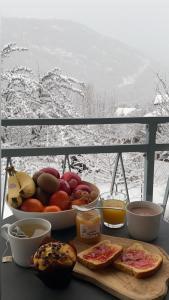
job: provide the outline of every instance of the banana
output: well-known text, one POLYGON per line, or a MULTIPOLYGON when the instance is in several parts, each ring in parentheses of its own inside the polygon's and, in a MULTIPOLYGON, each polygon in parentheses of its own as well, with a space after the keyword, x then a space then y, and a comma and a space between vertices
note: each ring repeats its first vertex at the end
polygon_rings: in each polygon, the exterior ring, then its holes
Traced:
POLYGON ((32 197, 35 193, 36 189, 36 187, 35 183, 30 175, 25 172, 21 171, 16 171, 16 177, 20 185, 20 193, 23 198, 28 198, 32 197))
POLYGON ((20 186, 18 181, 16 177, 16 172, 13 166, 12 166, 7 169, 8 175, 8 188, 7 201, 9 204, 11 206, 15 208, 19 207, 22 203, 22 198, 20 194, 20 186))

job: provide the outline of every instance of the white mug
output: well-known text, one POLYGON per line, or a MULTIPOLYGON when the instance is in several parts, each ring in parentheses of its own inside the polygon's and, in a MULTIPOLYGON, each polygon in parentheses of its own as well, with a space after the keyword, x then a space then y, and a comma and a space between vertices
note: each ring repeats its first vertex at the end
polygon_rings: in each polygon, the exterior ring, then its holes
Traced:
POLYGON ((19 220, 12 224, 6 224, 1 227, 1 233, 2 237, 8 241, 9 241, 11 249, 13 259, 15 263, 23 267, 30 267, 31 265, 31 258, 34 253, 46 237, 47 238, 51 236, 51 223, 48 221, 44 219, 38 218, 31 218, 29 219, 25 219, 19 220), (40 233, 33 237, 18 237, 14 235, 11 234, 12 231, 16 226, 31 225, 31 224, 38 225, 38 224, 44 228, 44 231, 40 233))
POLYGON ((126 208, 126 212, 128 231, 131 237, 135 239, 144 241, 148 242, 154 240, 158 235, 159 230, 160 226, 160 222, 163 211, 163 209, 160 205, 147 201, 136 201, 129 203, 126 208), (154 214, 150 214, 144 215, 139 213, 139 214, 134 212, 134 209, 138 209, 143 208, 145 208, 143 209, 149 208, 153 210, 154 214))

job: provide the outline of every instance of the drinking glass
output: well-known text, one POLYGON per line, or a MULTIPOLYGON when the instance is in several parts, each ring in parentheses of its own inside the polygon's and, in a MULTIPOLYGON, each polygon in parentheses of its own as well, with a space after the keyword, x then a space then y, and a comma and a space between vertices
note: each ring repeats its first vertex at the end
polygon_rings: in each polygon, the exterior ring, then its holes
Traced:
POLYGON ((120 192, 115 192, 112 194, 109 192, 104 192, 106 193, 102 193, 100 197, 101 206, 103 207, 102 212, 102 216, 104 225, 110 228, 121 228, 125 223, 126 209, 127 199, 126 195, 120 192), (103 208, 106 207, 105 209, 103 208), (119 209, 114 209, 117 208, 119 209))

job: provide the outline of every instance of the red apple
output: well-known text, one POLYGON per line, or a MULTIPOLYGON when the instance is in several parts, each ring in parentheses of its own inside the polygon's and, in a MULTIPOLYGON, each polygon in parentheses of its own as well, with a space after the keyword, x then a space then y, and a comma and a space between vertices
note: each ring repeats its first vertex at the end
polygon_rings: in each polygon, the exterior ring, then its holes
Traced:
POLYGON ((80 175, 78 175, 74 172, 66 171, 68 172, 66 172, 62 175, 62 179, 63 179, 69 182, 71 179, 76 179, 79 185, 81 181, 81 178, 78 176, 80 175))
POLYGON ((57 180, 59 181, 59 190, 65 191, 66 193, 70 195, 71 194, 71 190, 68 182, 63 179, 61 179, 57 180))
POLYGON ((44 168, 39 171, 40 172, 44 173, 48 173, 54 176, 59 179, 60 178, 60 174, 59 174, 58 170, 55 169, 50 167, 46 167, 48 168, 44 168))
POLYGON ((93 190, 87 185, 83 184, 81 184, 77 185, 77 187, 75 189, 75 191, 79 190, 86 191, 89 193, 93 190))
POLYGON ((72 178, 72 180, 71 178, 69 182, 68 182, 71 189, 72 190, 73 190, 77 187, 78 183, 78 181, 77 180, 72 178))
POLYGON ((78 199, 83 197, 84 195, 89 197, 90 193, 89 195, 89 192, 82 190, 77 190, 73 192, 74 199, 78 199))

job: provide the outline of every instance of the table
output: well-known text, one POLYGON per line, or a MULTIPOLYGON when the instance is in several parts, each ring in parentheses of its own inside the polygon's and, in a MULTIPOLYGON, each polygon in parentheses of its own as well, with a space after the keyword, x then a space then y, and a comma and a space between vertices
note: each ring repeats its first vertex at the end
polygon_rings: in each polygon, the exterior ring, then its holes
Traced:
MULTIPOLYGON (((69 286, 64 290, 51 290, 46 287, 42 283, 37 277, 32 274, 32 270, 23 268, 18 266, 14 262, 10 263, 1 263, 1 299, 4 300, 71 300, 109 300, 118 299, 91 284, 84 281, 73 278, 69 286)), ((162 221, 159 236, 153 243, 161 246, 169 255, 169 223, 162 221)), ((52 234, 54 238, 59 239, 63 241, 67 241, 72 240, 75 236, 75 227, 73 227, 68 229, 59 231, 53 231, 52 234)), ((104 227, 102 231, 104 234, 117 236, 129 238, 128 232, 126 227, 119 229, 111 229, 104 227)), ((5 223, 13 223, 16 219, 12 216, 2 221, 5 223)), ((5 241, 0 237, 1 253, 2 254, 5 248, 5 241)), ((169 291, 165 299, 165 300, 169 300, 169 291)), ((8 255, 10 255, 10 251, 9 249, 8 255)))

